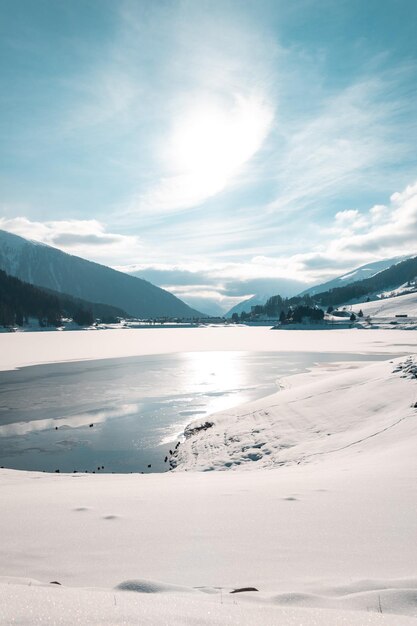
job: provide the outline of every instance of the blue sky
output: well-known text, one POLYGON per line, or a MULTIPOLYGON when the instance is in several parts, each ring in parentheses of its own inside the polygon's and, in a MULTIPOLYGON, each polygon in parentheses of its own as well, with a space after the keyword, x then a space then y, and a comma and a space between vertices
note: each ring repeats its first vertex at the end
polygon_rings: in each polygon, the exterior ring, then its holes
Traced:
POLYGON ((417 49, 416 39, 417 3, 413 0, 271 0, 109 1, 105 0, 2 0, 0 68, 3 86, 0 101, 1 168, 0 173, 0 228, 54 245, 65 251, 120 268, 144 271, 144 275, 194 304, 205 298, 225 309, 255 292, 273 292, 283 279, 314 283, 367 262, 400 254, 417 253, 417 49))

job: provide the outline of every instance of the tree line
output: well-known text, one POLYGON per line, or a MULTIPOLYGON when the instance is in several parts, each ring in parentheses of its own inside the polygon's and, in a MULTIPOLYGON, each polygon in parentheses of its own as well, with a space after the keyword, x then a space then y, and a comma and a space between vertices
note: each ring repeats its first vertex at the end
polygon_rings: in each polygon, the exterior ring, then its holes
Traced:
POLYGON ((247 321, 265 315, 271 318, 278 318, 282 324, 291 323, 301 323, 304 319, 308 319, 312 321, 321 321, 324 317, 324 311, 313 303, 310 296, 301 297, 283 298, 278 295, 269 298, 265 305, 257 305, 253 307, 251 313, 242 312, 240 316, 235 312, 232 316, 232 320, 236 322, 239 321, 247 321))
POLYGON ((63 317, 71 317, 74 322, 81 326, 93 324, 96 317, 100 316, 104 322, 117 321, 117 315, 126 317, 124 312, 108 305, 95 304, 52 291, 43 289, 20 280, 7 274, 0 269, 0 325, 4 327, 13 326, 23 326, 29 323, 29 319, 36 319, 41 327, 61 325, 63 317))

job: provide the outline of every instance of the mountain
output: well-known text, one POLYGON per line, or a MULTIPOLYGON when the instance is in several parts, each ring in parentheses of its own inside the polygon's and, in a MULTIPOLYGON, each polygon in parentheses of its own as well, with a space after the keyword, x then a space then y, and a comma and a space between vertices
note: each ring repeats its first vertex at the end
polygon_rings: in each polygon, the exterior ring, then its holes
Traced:
POLYGON ((260 295, 255 295, 248 299, 244 300, 233 307, 226 313, 225 317, 230 318, 235 313, 240 314, 244 312, 250 313, 252 307, 258 305, 264 305, 271 295, 272 294, 258 294, 260 295))
POLYGON ((371 263, 362 266, 329 281, 310 287, 299 294, 300 295, 312 295, 330 290, 337 287, 341 287, 355 282, 369 278, 386 269, 408 258, 407 256, 402 256, 371 263))
POLYGON ((397 263, 386 269, 377 273, 373 276, 350 284, 314 294, 313 298, 316 303, 335 306, 369 298, 375 301, 380 293, 387 291, 394 290, 403 285, 410 284, 410 290, 414 290, 417 277, 417 257, 413 257, 397 263))
POLYGON ((189 306, 193 307, 197 307, 199 311, 202 311, 205 315, 213 317, 224 317, 224 310, 216 302, 209 298, 192 295, 193 296, 186 296, 182 295, 183 301, 189 306))
POLYGON ((371 277, 327 290, 312 295, 308 294, 300 295, 289 298, 283 298, 279 295, 271 297, 258 313, 276 317, 282 312, 287 313, 297 307, 305 307, 312 308, 317 307, 324 308, 329 306, 336 307, 370 300, 380 301, 392 294, 405 294, 417 291, 417 256, 397 263, 386 269, 375 274, 371 277))
MULTIPOLYGON (((265 304, 270 297, 278 293, 284 297, 292 296, 299 293, 302 288, 305 287, 305 283, 299 281, 287 279, 260 279, 252 282, 252 286, 258 288, 252 297, 243 300, 229 310, 224 316, 230 318, 235 313, 241 314, 243 311, 250 313, 252 306, 265 304)), ((251 282, 249 282, 247 287, 251 288, 251 282)), ((250 292, 249 288, 247 292, 250 292)))
POLYGON ((103 304, 92 303, 50 290, 43 289, 22 281, 15 277, 7 275, 4 271, 0 270, 0 326, 23 325, 24 318, 37 318, 42 325, 58 325, 63 316, 79 319, 87 319, 90 324, 95 318, 110 319, 118 317, 126 317, 125 312, 118 308, 103 304))
MULTIPOLYGON (((101 303, 97 303, 78 298, 52 290, 45 288, 38 288, 39 290, 56 298, 59 302, 63 314, 69 317, 73 317, 75 312, 82 310, 90 311, 94 319, 98 318, 104 321, 107 319, 122 318, 129 318, 130 316, 123 310, 117 307, 110 305, 101 303)), ((31 286, 30 284, 21 282, 26 285, 31 286)))
POLYGON ((200 317, 201 314, 170 293, 146 281, 81 258, 67 254, 55 248, 23 238, 0 229, 0 268, 8 274, 34 285, 50 289, 92 302, 98 302, 120 308, 132 316, 144 318, 153 317, 200 317))

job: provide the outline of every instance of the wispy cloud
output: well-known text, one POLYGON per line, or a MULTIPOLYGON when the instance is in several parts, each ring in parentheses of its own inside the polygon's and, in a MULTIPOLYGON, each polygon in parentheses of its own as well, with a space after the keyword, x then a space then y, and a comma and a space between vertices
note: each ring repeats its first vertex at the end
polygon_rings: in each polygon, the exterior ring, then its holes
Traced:
MULTIPOLYGON (((391 73, 383 72, 378 75, 368 75, 338 92, 327 95, 322 100, 319 112, 310 119, 299 119, 286 138, 286 149, 283 157, 278 164, 277 180, 281 182, 279 194, 267 207, 272 211, 288 209, 293 212, 311 206, 321 209, 320 204, 329 199, 344 195, 354 187, 369 190, 382 183, 385 190, 397 165, 407 161, 412 154, 413 147, 403 134, 405 116, 412 116, 413 102, 400 96, 404 85, 404 72, 394 77, 391 73)), ((407 132, 414 135, 417 130, 416 122, 411 121, 411 126, 407 122, 407 132)))
POLYGON ((133 196, 123 211, 130 216, 181 211, 198 206, 225 189, 262 146, 272 126, 274 111, 272 92, 271 62, 278 50, 277 44, 257 31, 241 16, 237 19, 236 13, 215 5, 185 2, 174 5, 153 6, 145 17, 134 3, 125 4, 123 11, 123 49, 129 53, 128 65, 135 76, 132 59, 143 57, 143 44, 150 39, 161 40, 165 64, 157 64, 152 52, 149 61, 155 72, 146 78, 154 99, 147 103, 152 109, 151 119, 155 121, 151 142, 154 161, 154 173, 133 196))
POLYGON ((120 268, 131 272, 135 271, 152 281, 169 289, 181 297, 204 297, 225 305, 229 298, 248 298, 255 294, 282 293, 289 294, 301 291, 304 283, 313 284, 344 273, 360 265, 386 258, 417 254, 417 182, 401 192, 392 194, 388 205, 376 205, 365 211, 353 209, 336 212, 331 227, 326 229, 325 240, 319 244, 312 244, 306 252, 286 256, 278 255, 272 256, 262 255, 254 256, 246 261, 204 264, 197 262, 182 266, 158 265, 142 265, 120 268))

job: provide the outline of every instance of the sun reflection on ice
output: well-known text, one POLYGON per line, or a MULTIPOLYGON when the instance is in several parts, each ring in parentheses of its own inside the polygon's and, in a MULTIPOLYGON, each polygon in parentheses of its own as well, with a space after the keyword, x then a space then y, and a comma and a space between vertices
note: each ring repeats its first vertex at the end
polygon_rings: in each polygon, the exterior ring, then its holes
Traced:
POLYGON ((251 383, 248 370, 242 357, 246 353, 238 352, 212 351, 214 352, 191 352, 183 355, 185 370, 186 368, 187 387, 209 398, 207 409, 207 414, 233 407, 248 400, 245 390, 251 383))

